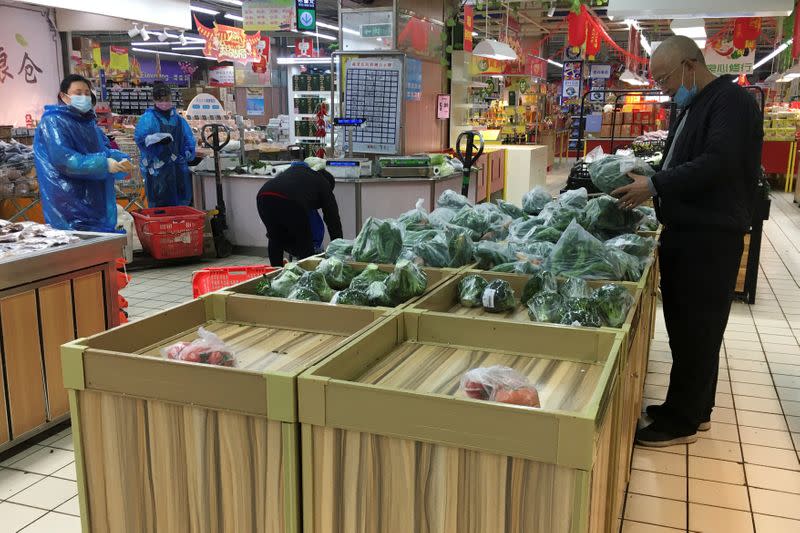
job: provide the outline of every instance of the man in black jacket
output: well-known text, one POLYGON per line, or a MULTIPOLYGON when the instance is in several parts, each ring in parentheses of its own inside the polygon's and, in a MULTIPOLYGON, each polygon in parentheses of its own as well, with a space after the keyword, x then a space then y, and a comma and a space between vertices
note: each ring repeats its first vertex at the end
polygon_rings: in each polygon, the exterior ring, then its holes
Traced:
POLYGON ((637 443, 656 447, 695 442, 697 431, 708 430, 715 399, 719 365, 719 353, 729 314, 743 248, 743 238, 751 223, 761 157, 763 134, 762 116, 753 96, 727 76, 717 78, 707 69, 702 52, 690 38, 675 36, 664 41, 652 55, 651 74, 658 85, 673 98, 681 111, 671 127, 661 170, 650 178, 631 174, 633 183, 614 192, 622 206, 631 209, 653 197, 659 220, 664 225, 659 248, 663 309, 673 361, 668 392, 664 404, 649 406, 646 412, 655 422, 637 432, 637 443))
POLYGON ((297 161, 276 177, 267 181, 260 190, 257 199, 258 212, 267 230, 269 260, 272 266, 282 266, 285 251, 300 259, 313 255, 314 249, 312 230, 309 213, 320 209, 331 240, 342 238, 343 234, 338 207, 334 194, 335 178, 325 170, 316 171, 310 168, 306 163, 297 161))

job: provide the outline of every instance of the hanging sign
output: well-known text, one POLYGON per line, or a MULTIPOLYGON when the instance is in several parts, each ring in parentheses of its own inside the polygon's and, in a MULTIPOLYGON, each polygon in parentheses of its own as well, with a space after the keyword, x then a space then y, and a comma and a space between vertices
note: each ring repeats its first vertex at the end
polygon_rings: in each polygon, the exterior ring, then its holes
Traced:
POLYGON ((315 51, 313 46, 313 42, 311 38, 301 38, 295 40, 294 55, 296 57, 303 58, 307 58, 314 57, 318 55, 315 51))
POLYGON ((248 116, 263 116, 265 113, 265 105, 263 89, 259 88, 246 88, 246 111, 248 116))
POLYGON ((563 66, 562 105, 574 104, 580 102, 581 91, 582 71, 583 62, 579 61, 566 61, 563 66))
POLYGON ((102 53, 100 44, 96 42, 92 42, 92 55, 93 65, 94 69, 100 69, 102 66, 102 53))
POLYGON ((726 40, 711 44, 704 49, 704 57, 709 71, 717 76, 727 74, 739 75, 752 73, 754 64, 755 54, 751 53, 746 56, 738 52, 730 40, 726 40))
POLYGON ((130 62, 127 48, 116 46, 110 46, 110 69, 118 71, 128 71, 130 68, 130 62))
POLYGON ((226 113, 219 101, 212 95, 205 93, 199 94, 190 102, 186 112, 186 118, 189 120, 210 120, 223 119, 226 117, 226 113))
POLYGON ((206 57, 214 58, 218 61, 237 61, 243 64, 261 61, 261 54, 258 47, 261 40, 260 32, 253 35, 247 35, 243 29, 214 23, 214 28, 205 27, 195 16, 195 21, 199 34, 207 40, 203 52, 206 57))
POLYGON ((316 31, 316 0, 296 0, 296 11, 297 31, 316 31))
POLYGON ((591 64, 590 67, 590 78, 595 79, 610 79, 612 70, 611 65, 605 64, 591 64))
POLYGON ((450 118, 450 110, 451 96, 448 94, 438 94, 437 97, 437 119, 446 120, 450 118))
POLYGON ((256 47, 261 59, 252 63, 251 66, 252 72, 259 74, 263 74, 267 72, 270 62, 270 41, 269 37, 262 37, 256 47))
POLYGON ((267 32, 288 31, 295 29, 296 8, 295 0, 245 0, 242 6, 243 26, 244 30, 249 31, 263 31, 267 32))
POLYGON ((463 48, 464 52, 472 52, 473 48, 473 36, 472 34, 474 30, 474 8, 472 5, 464 6, 464 25, 463 48))
POLYGON ((219 66, 209 67, 208 71, 209 77, 209 85, 213 87, 233 87, 235 82, 234 68, 232 64, 225 66, 219 66))

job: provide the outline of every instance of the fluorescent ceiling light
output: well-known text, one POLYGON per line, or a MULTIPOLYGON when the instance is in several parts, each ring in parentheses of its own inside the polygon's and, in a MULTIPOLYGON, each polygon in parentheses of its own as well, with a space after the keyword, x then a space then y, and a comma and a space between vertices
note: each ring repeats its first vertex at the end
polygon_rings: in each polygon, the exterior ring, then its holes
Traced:
POLYGON ((765 57, 759 61, 753 66, 753 70, 758 68, 765 64, 788 48, 793 42, 793 38, 790 38, 789 40, 782 44, 765 57))
POLYGON ((677 19, 672 21, 670 28, 675 35, 680 35, 688 37, 692 39, 706 39, 707 36, 705 26, 705 21, 702 19, 677 19))
POLYGON ((174 43, 154 41, 152 42, 132 42, 131 45, 134 46, 156 47, 161 46, 169 46, 174 43))
POLYGON ((291 65, 314 64, 327 64, 329 65, 331 61, 330 58, 320 57, 300 58, 302 57, 281 57, 276 60, 279 65, 291 65))
POLYGON ((192 5, 191 7, 190 5, 190 10, 196 12, 210 15, 215 16, 219 14, 221 12, 210 9, 192 5))
POLYGON ((719 18, 788 16, 794 7, 795 2, 790 0, 664 0, 645 2, 640 0, 609 0, 607 11, 609 18, 613 17, 618 19, 633 18, 640 20, 687 18, 719 18))
POLYGON ((203 50, 206 48, 202 46, 179 46, 177 47, 172 47, 171 50, 180 50, 184 51, 203 50))
POLYGON ((244 20, 243 17, 236 15, 228 13, 225 13, 224 18, 232 20, 241 22, 244 20))
POLYGON ((312 36, 333 41, 335 41, 339 38, 330 35, 313 32, 308 31, 304 31, 303 34, 312 36))
POLYGON ((800 78, 800 73, 787 73, 782 77, 788 80, 792 80, 798 78, 800 78))
POLYGON ((563 68, 563 64, 558 62, 551 59, 547 59, 546 61, 550 64, 559 68, 563 68))
POLYGON ((151 50, 139 48, 132 48, 131 50, 135 52, 155 54, 174 56, 187 57, 198 59, 202 59, 216 62, 216 58, 210 58, 203 56, 194 55, 163 51, 155 50, 151 50))
POLYGON ((494 39, 485 39, 476 46, 473 51, 473 55, 479 57, 483 57, 500 61, 513 61, 517 59, 517 54, 508 44, 500 42, 494 39))
MULTIPOLYGON (((317 27, 331 30, 335 31, 339 31, 339 27, 337 26, 318 21, 316 22, 317 27)), ((344 33, 360 36, 359 32, 349 28, 343 28, 342 31, 344 33)))
POLYGON ((217 2, 236 6, 242 6, 243 2, 240 0, 216 0, 217 2))

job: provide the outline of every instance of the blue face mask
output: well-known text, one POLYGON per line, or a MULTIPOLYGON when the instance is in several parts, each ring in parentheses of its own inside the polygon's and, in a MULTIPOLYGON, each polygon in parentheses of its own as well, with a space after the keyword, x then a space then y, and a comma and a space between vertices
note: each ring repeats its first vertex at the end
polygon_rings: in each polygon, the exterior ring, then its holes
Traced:
POLYGON ((683 108, 688 107, 698 93, 698 89, 696 83, 696 73, 695 76, 695 80, 691 89, 688 89, 685 85, 683 79, 684 79, 685 67, 682 73, 682 84, 674 96, 674 100, 678 107, 683 108))
POLYGON ((91 96, 85 95, 70 95, 70 106, 81 113, 86 113, 92 109, 92 103, 91 96))

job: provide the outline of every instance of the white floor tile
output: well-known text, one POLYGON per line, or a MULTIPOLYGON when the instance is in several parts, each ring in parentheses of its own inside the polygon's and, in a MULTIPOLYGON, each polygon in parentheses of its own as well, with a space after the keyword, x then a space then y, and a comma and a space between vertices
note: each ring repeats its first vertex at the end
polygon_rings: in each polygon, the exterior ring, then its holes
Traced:
MULTIPOLYGON (((0 520, 0 533, 16 533, 22 528, 46 514, 46 511, 7 502, 0 502, 0 516, 3 520, 0 520)), ((49 533, 61 532, 57 530, 53 530, 49 533)))
POLYGON ((17 462, 13 463, 10 467, 16 469, 45 475, 49 475, 73 462, 74 462, 74 452, 52 448, 41 448, 41 449, 17 462))
POLYGON ((73 497, 77 495, 77 482, 52 477, 48 477, 17 494, 9 499, 10 502, 50 510, 52 510, 66 502, 73 497))
POLYGON ((2 468, 0 471, 0 500, 5 500, 43 479, 42 475, 10 469, 2 468))
POLYGON ((77 516, 72 516, 55 512, 51 512, 20 531, 24 533, 81 533, 81 525, 80 520, 77 516))
POLYGON ((78 496, 75 496, 69 500, 65 503, 56 508, 55 511, 76 516, 80 516, 80 509, 78 496))
POLYGON ((52 474, 55 477, 76 481, 77 479, 76 470, 76 466, 74 462, 70 464, 52 474))

